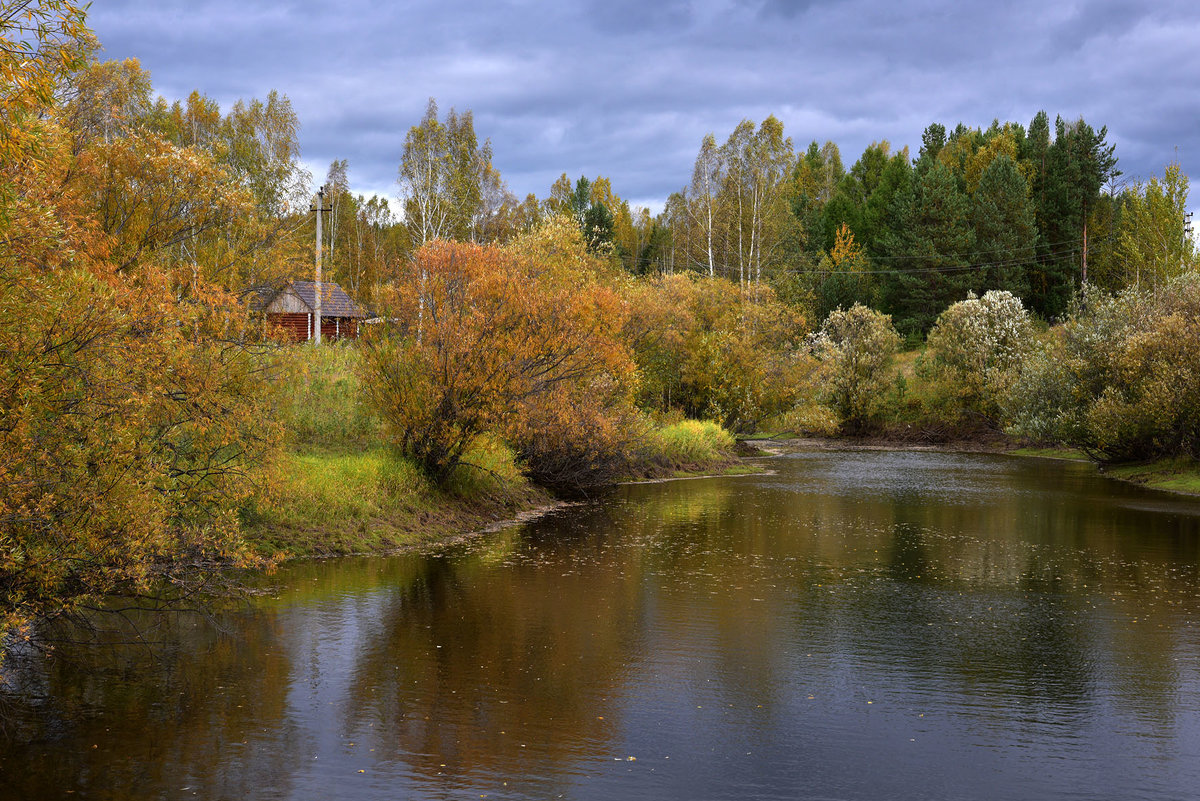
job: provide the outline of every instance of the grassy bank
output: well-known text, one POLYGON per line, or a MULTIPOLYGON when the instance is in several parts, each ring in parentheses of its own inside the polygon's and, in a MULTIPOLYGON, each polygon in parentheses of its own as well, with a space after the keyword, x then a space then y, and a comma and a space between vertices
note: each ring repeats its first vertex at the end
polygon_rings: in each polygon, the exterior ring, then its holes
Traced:
POLYGON ((1087 462, 1092 461, 1085 453, 1077 449, 1061 446, 1025 446, 1008 451, 1011 455, 1087 462))
POLYGON ((1115 465, 1105 468, 1104 473, 1111 477, 1159 490, 1196 495, 1200 495, 1200 463, 1193 459, 1176 458, 1159 460, 1142 464, 1115 465))
POLYGON ((481 441, 446 487, 434 487, 410 460, 387 448, 381 423, 363 400, 358 371, 358 350, 352 345, 332 345, 319 348, 295 347, 283 351, 276 411, 286 430, 285 451, 277 463, 273 490, 246 511, 247 535, 253 547, 262 554, 288 557, 372 553, 442 541, 552 503, 554 499, 522 477, 511 452, 499 442, 481 441))
MULTIPOLYGON (((284 453, 277 463, 273 490, 244 513, 249 541, 260 554, 288 557, 371 553, 444 541, 555 503, 553 496, 524 477, 511 449, 493 438, 480 439, 444 488, 433 485, 411 461, 387 447, 381 422, 363 402, 358 370, 359 353, 353 345, 336 345, 319 348, 297 347, 284 350, 276 411, 287 432, 284 453)), ((684 420, 653 427, 644 439, 632 478, 664 478, 727 472, 747 472, 735 453, 735 438, 715 423, 684 420)))
POLYGON ((678 478, 717 474, 735 474, 758 471, 755 467, 742 464, 737 454, 737 442, 731 434, 715 422, 684 419, 674 423, 662 425, 651 430, 646 438, 643 457, 643 468, 632 479, 658 478, 678 478))
MULTIPOLYGON (((1108 465, 1100 468, 1105 476, 1158 490, 1195 495, 1200 495, 1200 462, 1186 458, 1171 458, 1142 463, 1108 465)), ((1056 447, 1023 447, 1008 452, 1014 455, 1088 462, 1093 462, 1083 451, 1060 446, 1056 447)))
POLYGON ((287 453, 281 461, 276 494, 250 515, 248 531, 254 548, 265 555, 316 556, 379 552, 441 541, 552 503, 554 499, 519 475, 513 466, 510 475, 464 475, 455 489, 443 490, 432 486, 410 462, 380 447, 357 453, 287 453))

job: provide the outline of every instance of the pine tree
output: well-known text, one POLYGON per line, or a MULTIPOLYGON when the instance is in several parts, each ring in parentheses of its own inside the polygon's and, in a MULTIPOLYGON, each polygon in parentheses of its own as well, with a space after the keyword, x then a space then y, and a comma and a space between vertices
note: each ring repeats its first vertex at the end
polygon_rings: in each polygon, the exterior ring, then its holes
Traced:
POLYGON ((1100 189, 1108 179, 1117 175, 1114 147, 1105 143, 1107 128, 1096 131, 1081 119, 1068 124, 1059 117, 1056 121, 1055 141, 1046 149, 1043 182, 1038 196, 1037 223, 1041 238, 1038 249, 1039 266, 1031 274, 1030 305, 1045 317, 1054 317, 1063 314, 1082 277, 1082 262, 1086 221, 1099 199, 1100 189))
POLYGON ((1033 206, 1028 195, 1028 184, 1013 160, 1008 155, 1000 155, 992 161, 982 174, 974 199, 973 218, 975 233, 975 254, 973 260, 977 265, 987 265, 982 289, 1006 290, 1022 298, 1028 297, 1029 289, 1027 272, 1034 262, 1037 231, 1033 206))
POLYGON ((893 213, 900 222, 898 231, 890 235, 887 248, 888 264, 895 271, 887 274, 883 286, 885 307, 892 313, 898 330, 908 335, 926 332, 949 304, 964 297, 976 277, 970 270, 969 258, 974 245, 974 233, 970 224, 970 205, 949 168, 940 162, 915 179, 911 192, 897 196, 893 213))

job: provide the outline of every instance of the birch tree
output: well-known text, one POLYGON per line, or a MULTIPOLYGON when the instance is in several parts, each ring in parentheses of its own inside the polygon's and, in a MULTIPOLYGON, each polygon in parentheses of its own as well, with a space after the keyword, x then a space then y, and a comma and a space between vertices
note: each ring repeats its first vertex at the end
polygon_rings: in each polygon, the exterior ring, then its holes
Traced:
MULTIPOLYGON (((689 253, 689 261, 705 269, 711 278, 716 274, 715 230, 719 222, 718 206, 721 183, 725 172, 724 155, 716 143, 715 138, 710 132, 703 140, 694 166, 692 182, 686 193, 688 200, 687 207, 691 228, 699 235, 700 259, 689 253)), ((690 236, 687 241, 693 242, 690 236)))
POLYGON ((500 210, 507 198, 499 173, 492 163, 492 150, 490 141, 479 144, 474 128, 472 111, 458 113, 451 108, 444 123, 439 120, 436 100, 430 98, 423 121, 410 129, 406 137, 398 178, 406 219, 417 247, 435 239, 453 239, 463 241, 479 241, 489 218, 500 210))

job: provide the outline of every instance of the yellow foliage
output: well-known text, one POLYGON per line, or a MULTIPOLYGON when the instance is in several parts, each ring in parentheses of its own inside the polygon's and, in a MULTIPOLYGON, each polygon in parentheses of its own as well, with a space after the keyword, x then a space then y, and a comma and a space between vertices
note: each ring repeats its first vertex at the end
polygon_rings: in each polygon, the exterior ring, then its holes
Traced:
POLYGON ((200 153, 168 147, 152 137, 102 143, 135 186, 170 212, 147 216, 126 205, 112 217, 98 198, 96 182, 107 177, 92 158, 96 150, 60 121, 70 118, 49 107, 52 91, 92 43, 73 3, 44 1, 12 4, 0 16, 0 78, 20 63, 23 76, 0 91, 4 159, 0 159, 0 507, 0 633, 27 629, 32 623, 100 604, 105 596, 194 581, 196 569, 215 563, 249 562, 240 534, 239 507, 259 488, 278 441, 278 428, 265 413, 270 362, 249 346, 255 335, 244 304, 204 276, 190 275, 186 303, 175 275, 146 259, 151 249, 177 246, 184 223, 174 217, 196 207, 195 198, 179 196, 196 186, 219 184, 219 170, 200 153), (124 225, 131 237, 114 235, 124 225))
POLYGON ((777 300, 770 287, 742 286, 722 278, 696 278, 689 275, 667 275, 630 283, 624 293, 631 310, 625 336, 633 345, 642 379, 640 402, 645 406, 663 409, 678 408, 691 417, 712 419, 735 431, 750 430, 763 418, 786 410, 793 403, 796 383, 793 374, 795 347, 804 329, 803 317, 777 300))

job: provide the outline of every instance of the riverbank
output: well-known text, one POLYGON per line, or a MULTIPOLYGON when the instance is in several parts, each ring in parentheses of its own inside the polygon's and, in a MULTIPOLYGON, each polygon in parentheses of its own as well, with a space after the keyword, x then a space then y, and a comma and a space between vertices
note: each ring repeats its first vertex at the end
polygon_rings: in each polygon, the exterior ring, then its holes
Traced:
MULTIPOLYGON (((359 452, 286 453, 279 464, 280 474, 276 493, 246 514, 246 540, 260 556, 281 559, 380 553, 440 545, 508 524, 524 521, 576 501, 557 497, 522 476, 510 450, 492 441, 471 454, 471 467, 464 467, 447 488, 434 487, 410 462, 380 447, 359 452)), ((691 457, 648 464, 628 481, 660 481, 763 472, 761 467, 719 448, 693 450, 691 457)))
MULTIPOLYGON (((345 345, 313 349, 296 349, 285 352, 278 415, 286 433, 284 451, 276 461, 269 490, 242 512, 246 541, 258 555, 278 559, 376 553, 433 546, 561 506, 565 501, 527 478, 513 450, 493 436, 479 437, 449 480, 440 486, 429 481, 413 462, 388 447, 383 424, 363 400, 358 348, 345 345)), ((740 460, 736 441, 726 430, 708 421, 676 420, 649 424, 631 456, 629 480, 670 478, 756 470, 740 460)))
POLYGON ((275 493, 247 515, 246 536, 252 548, 261 555, 277 558, 317 557, 384 552, 431 545, 523 515, 555 506, 557 502, 550 494, 524 479, 505 455, 482 453, 476 476, 466 472, 449 488, 439 489, 426 480, 411 463, 378 447, 355 453, 317 452, 285 454, 279 466, 280 474, 275 493))

